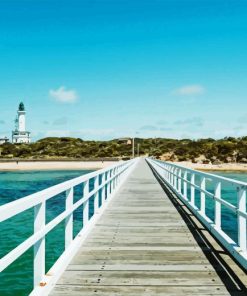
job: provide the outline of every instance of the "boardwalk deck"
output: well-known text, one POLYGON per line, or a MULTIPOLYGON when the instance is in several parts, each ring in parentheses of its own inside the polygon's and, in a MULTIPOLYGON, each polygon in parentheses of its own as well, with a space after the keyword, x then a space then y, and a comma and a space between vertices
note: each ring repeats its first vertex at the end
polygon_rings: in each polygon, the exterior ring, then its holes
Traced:
POLYGON ((114 295, 195 295, 246 295, 246 275, 224 251, 202 226, 178 200, 165 191, 157 181, 148 165, 142 159, 113 199, 75 257, 73 259, 51 293, 52 296, 71 295, 84 295, 88 296, 97 295, 109 296, 114 295))

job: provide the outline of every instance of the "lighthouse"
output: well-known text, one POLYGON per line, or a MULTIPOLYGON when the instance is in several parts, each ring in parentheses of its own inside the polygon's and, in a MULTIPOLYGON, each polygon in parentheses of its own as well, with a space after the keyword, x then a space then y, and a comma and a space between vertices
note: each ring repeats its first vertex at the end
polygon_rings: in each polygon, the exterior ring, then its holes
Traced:
POLYGON ((12 142, 15 143, 31 143, 30 132, 26 131, 26 113, 24 104, 21 102, 18 109, 17 114, 15 121, 15 129, 16 130, 12 131, 12 142))

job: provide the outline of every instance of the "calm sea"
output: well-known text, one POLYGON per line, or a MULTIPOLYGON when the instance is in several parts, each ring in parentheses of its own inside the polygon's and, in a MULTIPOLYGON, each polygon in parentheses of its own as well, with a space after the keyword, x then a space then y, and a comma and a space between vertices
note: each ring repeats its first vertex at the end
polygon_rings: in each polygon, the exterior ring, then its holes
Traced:
MULTIPOLYGON (((16 200, 28 195, 65 181, 85 174, 91 172, 87 170, 80 171, 46 171, 0 172, 0 205, 16 200)), ((33 273, 32 269, 33 253, 33 248, 30 248, 27 252, 0 274, 0 295, 3 296, 9 295, 14 296, 24 296, 29 294, 32 289, 33 273)), ((17 246, 21 242, 30 236, 33 232, 33 209, 25 211, 25 212, 7 220, 0 224, 0 258, 17 246)), ((64 250, 64 221, 57 226, 47 235, 46 242, 46 248, 50 251, 46 253, 46 270, 47 272, 64 250)), ((46 223, 52 220, 55 216, 64 211, 65 205, 65 194, 60 194, 47 201, 46 208, 46 223)), ((74 235, 76 235, 82 227, 82 206, 75 211, 74 218, 74 235)), ((82 195, 82 188, 78 185, 75 189, 75 201, 79 199, 82 195)))
MULTIPOLYGON (((0 172, 0 205, 19 199, 30 194, 67 180, 74 178, 89 172, 85 171, 45 171, 39 172, 35 171, 23 172, 0 172)), ((29 294, 32 289, 33 273, 32 267, 33 253, 33 249, 31 248, 13 264, 0 274, 0 296, 24 296, 29 294)), ((28 210, 23 213, 12 218, 0 224, 0 257, 3 256, 31 235, 33 231, 33 210, 28 210)), ((46 236, 46 248, 50 251, 46 253, 46 272, 49 269, 64 250, 64 222, 62 222, 52 231, 46 236)), ((64 194, 61 194, 48 201, 46 207, 47 211, 46 222, 48 222, 64 210, 65 198, 64 194)), ((223 209, 222 220, 222 224, 223 228, 232 238, 236 238, 235 228, 236 224, 234 215, 226 209, 223 209)), ((82 208, 79 208, 74 215, 74 235, 76 235, 82 226, 82 208)), ((247 173, 235 173, 231 172, 217 173, 213 173, 225 176, 231 178, 247 182, 247 173)), ((224 188, 223 193, 224 198, 234 203, 236 202, 236 197, 233 188, 224 188)), ((213 219, 213 203, 207 198, 207 214, 213 219)), ((82 193, 82 188, 78 186, 75 190, 75 200, 79 199, 82 193)), ((196 197, 196 203, 199 204, 199 195, 197 192, 196 197)), ((93 211, 91 202, 90 210, 93 211)))

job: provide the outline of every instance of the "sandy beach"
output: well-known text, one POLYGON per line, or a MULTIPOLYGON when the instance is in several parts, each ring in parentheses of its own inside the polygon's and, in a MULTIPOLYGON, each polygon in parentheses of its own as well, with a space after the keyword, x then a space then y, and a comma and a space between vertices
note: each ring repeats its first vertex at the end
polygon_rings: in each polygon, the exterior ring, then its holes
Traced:
POLYGON ((247 164, 245 163, 231 163, 213 164, 202 164, 189 162, 185 161, 186 162, 173 162, 179 165, 187 167, 192 169, 206 171, 240 171, 247 172, 247 164))
MULTIPOLYGON (((18 164, 15 162, 0 162, 0 171, 37 170, 92 170, 101 169, 114 164, 117 161, 57 161, 19 161, 18 164)), ((176 164, 193 169, 205 171, 240 171, 247 172, 247 164, 241 163, 226 163, 214 165, 215 164, 202 164, 185 161, 183 162, 173 162, 176 164)))
POLYGON ((19 161, 17 165, 17 162, 0 162, 0 171, 8 171, 29 170, 88 170, 86 169, 91 170, 101 169, 114 164, 115 163, 117 162, 113 161, 60 161, 33 161, 35 162, 29 161, 27 162, 23 161, 19 161))

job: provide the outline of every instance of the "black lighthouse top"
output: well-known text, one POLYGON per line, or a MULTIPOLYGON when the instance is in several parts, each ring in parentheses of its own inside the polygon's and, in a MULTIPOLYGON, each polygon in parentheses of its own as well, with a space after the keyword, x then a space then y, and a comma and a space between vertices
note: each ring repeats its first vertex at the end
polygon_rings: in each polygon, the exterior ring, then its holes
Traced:
POLYGON ((22 101, 19 105, 19 109, 17 110, 21 111, 25 111, 24 103, 22 101))

